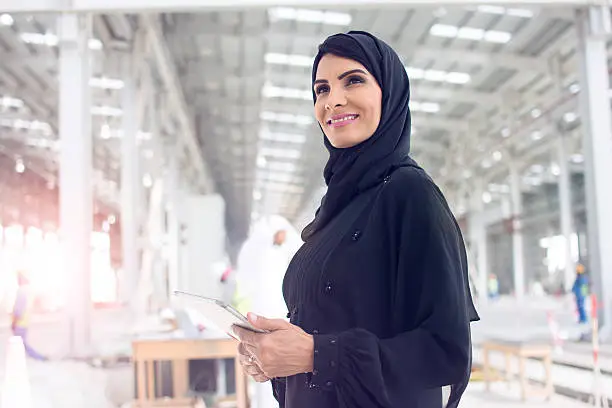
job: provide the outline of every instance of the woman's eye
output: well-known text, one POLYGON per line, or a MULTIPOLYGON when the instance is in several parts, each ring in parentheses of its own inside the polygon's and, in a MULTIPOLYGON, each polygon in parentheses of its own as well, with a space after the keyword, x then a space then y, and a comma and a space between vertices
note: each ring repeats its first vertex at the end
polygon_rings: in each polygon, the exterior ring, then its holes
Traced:
POLYGON ((315 93, 317 94, 321 94, 321 93, 329 91, 327 86, 320 86, 315 89, 315 93))
POLYGON ((352 76, 354 77, 349 77, 347 80, 347 84, 351 85, 354 84, 363 83, 364 81, 361 77, 357 76, 352 76))

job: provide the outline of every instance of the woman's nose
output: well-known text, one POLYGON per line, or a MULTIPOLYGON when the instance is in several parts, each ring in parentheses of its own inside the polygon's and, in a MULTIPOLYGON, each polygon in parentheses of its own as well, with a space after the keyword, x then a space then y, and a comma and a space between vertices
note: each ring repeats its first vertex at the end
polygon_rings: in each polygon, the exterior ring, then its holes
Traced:
POLYGON ((346 96, 343 90, 337 90, 335 91, 330 91, 330 93, 328 97, 328 106, 333 109, 334 108, 342 106, 346 104, 346 96))

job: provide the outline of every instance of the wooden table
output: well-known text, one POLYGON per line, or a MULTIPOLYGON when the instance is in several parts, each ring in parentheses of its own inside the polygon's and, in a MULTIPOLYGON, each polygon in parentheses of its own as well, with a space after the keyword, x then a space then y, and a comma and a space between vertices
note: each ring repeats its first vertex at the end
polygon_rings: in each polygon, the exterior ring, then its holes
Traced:
POLYGON ((193 398, 185 398, 189 389, 188 378, 188 360, 197 359, 222 359, 231 358, 235 359, 236 387, 237 408, 248 408, 247 387, 246 377, 237 359, 237 342, 231 338, 223 339, 205 339, 139 339, 132 342, 133 359, 136 370, 136 400, 134 406, 138 408, 161 407, 192 407, 196 406, 193 398), (154 361, 172 361, 173 380, 173 398, 156 398, 155 389, 154 361))
POLYGON ((513 356, 517 358, 519 362, 518 374, 521 392, 521 398, 524 402, 529 395, 544 395, 546 399, 550 399, 554 393, 554 389, 552 381, 552 353, 550 345, 539 343, 533 343, 520 341, 488 340, 482 344, 483 358, 483 372, 486 390, 490 391, 491 371, 489 356, 490 352, 499 352, 505 354, 505 373, 508 380, 511 378, 511 359, 513 356), (529 386, 526 374, 526 360, 532 358, 542 361, 545 371, 545 385, 543 389, 536 389, 529 386))

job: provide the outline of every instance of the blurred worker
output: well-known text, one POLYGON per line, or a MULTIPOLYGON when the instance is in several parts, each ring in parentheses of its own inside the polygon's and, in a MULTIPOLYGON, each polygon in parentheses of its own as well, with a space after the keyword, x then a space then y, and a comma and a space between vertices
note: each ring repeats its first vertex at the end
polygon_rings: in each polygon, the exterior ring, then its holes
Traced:
POLYGON ((490 275, 489 273, 488 286, 489 298, 492 300, 496 300, 499 296, 499 282, 497 277, 495 274, 491 273, 490 275))
POLYGON ((274 246, 279 247, 283 245, 286 241, 286 232, 283 228, 274 234, 273 243, 274 246))
POLYGON ((589 294, 589 288, 588 277, 586 276, 585 269, 584 265, 579 263, 576 267, 576 278, 572 288, 572 291, 575 296, 577 310, 578 312, 579 324, 585 323, 588 321, 587 314, 585 308, 585 301, 589 294))
MULTIPOLYGON (((298 233, 292 225, 284 218, 275 216, 268 216, 261 219, 253 225, 253 230, 241 251, 238 261, 238 281, 240 294, 243 299, 238 308, 242 312, 252 311, 276 318, 286 318, 287 308, 282 292, 283 279, 290 261, 302 242, 298 233)), ((280 406, 273 395, 270 383, 257 383, 255 387, 255 393, 252 404, 253 408, 271 408, 280 406)))
POLYGON ((11 326, 13 335, 21 337, 27 354, 30 357, 36 360, 42 361, 46 361, 47 357, 43 356, 31 347, 27 338, 29 323, 29 319, 33 302, 33 297, 27 276, 25 272, 22 270, 17 272, 18 286, 12 313, 12 321, 11 326))

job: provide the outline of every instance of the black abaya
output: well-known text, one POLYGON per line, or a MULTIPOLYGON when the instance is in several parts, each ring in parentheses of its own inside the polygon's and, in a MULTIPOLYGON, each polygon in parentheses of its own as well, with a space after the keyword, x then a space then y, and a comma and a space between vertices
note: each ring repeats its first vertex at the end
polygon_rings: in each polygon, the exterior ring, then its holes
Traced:
POLYGON ((331 155, 325 173, 328 191, 314 220, 304 232, 305 243, 292 260, 285 277, 283 290, 291 322, 313 335, 315 348, 313 372, 273 380, 273 390, 282 408, 427 408, 456 407, 467 384, 471 368, 470 320, 478 320, 469 289, 465 248, 460 230, 441 192, 425 172, 408 156, 410 135, 409 91, 407 77, 397 56, 385 43, 366 33, 350 33, 331 37, 322 46, 315 63, 315 70, 321 55, 330 52, 359 61, 375 76, 383 92, 381 124, 375 134, 365 142, 350 149, 335 149, 325 140, 331 155), (450 386, 450 396, 443 397, 442 388, 450 386))

